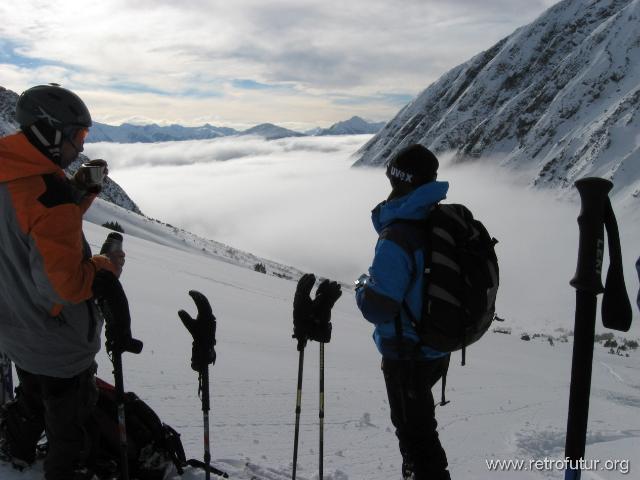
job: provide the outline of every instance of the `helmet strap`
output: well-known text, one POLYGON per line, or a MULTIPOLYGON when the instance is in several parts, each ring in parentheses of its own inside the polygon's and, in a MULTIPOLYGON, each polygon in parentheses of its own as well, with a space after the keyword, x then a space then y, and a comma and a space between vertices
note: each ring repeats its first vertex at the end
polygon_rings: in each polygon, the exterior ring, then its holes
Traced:
POLYGON ((62 132, 49 125, 44 125, 37 122, 34 124, 23 128, 23 132, 31 144, 35 146, 38 150, 54 162, 55 164, 60 165, 60 153, 63 136, 62 132))

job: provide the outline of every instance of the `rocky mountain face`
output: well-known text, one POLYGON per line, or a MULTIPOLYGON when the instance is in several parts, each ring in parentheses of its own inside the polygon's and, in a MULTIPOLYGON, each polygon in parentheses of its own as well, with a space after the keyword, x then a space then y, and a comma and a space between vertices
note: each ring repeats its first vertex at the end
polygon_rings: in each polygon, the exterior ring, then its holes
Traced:
POLYGON ((15 121, 15 107, 19 96, 14 92, 0 86, 0 136, 5 135, 14 131, 17 129, 17 125, 15 121))
MULTIPOLYGON (((0 86, 0 136, 8 135, 18 130, 18 126, 15 120, 15 106, 19 96, 15 93, 0 86)), ((142 213, 136 204, 116 182, 107 177, 103 186, 103 189, 99 196, 100 198, 134 212, 142 215, 142 213)), ((81 154, 78 159, 67 168, 67 173, 72 175, 82 163, 89 159, 81 154)))
POLYGON ((482 158, 518 168, 534 171, 532 182, 537 185, 567 188, 578 178, 594 175, 611 179, 617 191, 637 197, 640 193, 640 0, 564 0, 549 9, 532 23, 519 29, 492 47, 446 73, 405 107, 374 137, 359 150, 356 165, 383 166, 395 152, 409 144, 420 143, 438 152, 453 151, 456 162, 482 158))

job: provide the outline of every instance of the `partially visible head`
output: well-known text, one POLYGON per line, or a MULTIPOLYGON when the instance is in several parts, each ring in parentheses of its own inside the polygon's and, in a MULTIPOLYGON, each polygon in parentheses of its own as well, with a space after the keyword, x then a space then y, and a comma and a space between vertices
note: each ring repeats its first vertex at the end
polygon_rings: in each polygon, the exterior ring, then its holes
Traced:
POLYGON ((63 169, 76 159, 79 153, 83 151, 84 140, 92 123, 91 116, 84 102, 74 93, 56 84, 36 86, 24 91, 19 98, 16 107, 16 120, 31 143, 63 169))
POLYGON ((387 167, 386 174, 390 181, 392 188, 390 199, 399 197, 407 194, 422 185, 434 181, 437 177, 437 172, 439 165, 438 159, 430 150, 419 144, 413 144, 399 151, 390 161, 387 167))

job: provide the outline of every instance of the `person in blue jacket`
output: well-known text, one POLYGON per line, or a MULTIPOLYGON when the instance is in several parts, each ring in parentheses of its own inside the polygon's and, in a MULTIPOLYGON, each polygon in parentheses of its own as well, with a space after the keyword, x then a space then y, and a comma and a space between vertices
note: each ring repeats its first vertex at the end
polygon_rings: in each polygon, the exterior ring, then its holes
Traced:
POLYGON ((367 275, 362 275, 356 283, 356 302, 365 319, 375 325, 373 339, 382 357, 382 368, 387 390, 392 422, 395 427, 403 462, 402 469, 403 479, 424 480, 450 480, 446 455, 438 437, 434 401, 431 388, 447 371, 450 355, 421 345, 410 318, 420 318, 422 310, 425 232, 422 223, 428 216, 432 207, 446 197, 449 183, 436 181, 439 163, 434 154, 422 145, 416 144, 405 148, 391 159, 385 172, 392 185, 391 195, 372 210, 373 226, 379 235, 372 264, 367 275))

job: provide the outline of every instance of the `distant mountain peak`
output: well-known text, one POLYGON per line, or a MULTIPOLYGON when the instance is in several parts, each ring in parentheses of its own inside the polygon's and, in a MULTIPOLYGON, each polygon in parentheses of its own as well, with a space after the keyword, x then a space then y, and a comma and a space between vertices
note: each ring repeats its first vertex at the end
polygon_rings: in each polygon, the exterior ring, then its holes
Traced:
POLYGON ((304 134, 269 123, 262 123, 246 130, 240 133, 240 135, 254 135, 261 136, 268 140, 290 137, 297 137, 304 136, 304 134))
POLYGON ((326 129, 321 130, 317 135, 336 135, 359 134, 374 134, 380 131, 384 126, 386 122, 369 122, 358 116, 354 116, 347 120, 338 122, 326 129))

